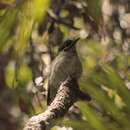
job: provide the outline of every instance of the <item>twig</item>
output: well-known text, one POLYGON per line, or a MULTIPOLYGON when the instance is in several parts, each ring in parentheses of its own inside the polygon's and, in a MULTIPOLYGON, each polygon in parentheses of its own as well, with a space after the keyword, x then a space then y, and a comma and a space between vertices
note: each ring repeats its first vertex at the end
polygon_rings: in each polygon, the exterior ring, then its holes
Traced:
POLYGON ((66 19, 62 19, 62 18, 57 16, 55 13, 50 10, 47 12, 48 14, 51 18, 53 20, 58 23, 63 24, 67 26, 72 29, 76 30, 80 30, 81 29, 74 26, 70 23, 67 21, 64 20, 66 19))

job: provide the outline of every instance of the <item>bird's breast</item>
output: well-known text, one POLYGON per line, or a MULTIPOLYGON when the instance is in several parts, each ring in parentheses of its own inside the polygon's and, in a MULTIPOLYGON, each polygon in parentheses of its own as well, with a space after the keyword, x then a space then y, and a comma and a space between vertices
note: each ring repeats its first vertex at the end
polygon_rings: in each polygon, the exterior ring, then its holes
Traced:
POLYGON ((59 54, 53 62, 51 68, 50 77, 49 75, 49 80, 50 84, 53 84, 53 86, 57 86, 58 85, 62 82, 67 79, 68 76, 72 76, 78 79, 80 76, 82 71, 82 67, 79 59, 77 55, 73 54, 66 54, 68 55, 61 54, 60 56, 59 54))

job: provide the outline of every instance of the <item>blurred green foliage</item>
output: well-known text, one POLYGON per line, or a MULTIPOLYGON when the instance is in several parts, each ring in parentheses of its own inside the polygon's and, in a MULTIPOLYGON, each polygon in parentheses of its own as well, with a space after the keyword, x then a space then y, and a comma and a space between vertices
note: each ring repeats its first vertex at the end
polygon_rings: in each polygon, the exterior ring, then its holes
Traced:
MULTIPOLYGON (((79 36, 85 35, 87 37, 81 39, 77 48, 83 67, 83 74, 80 81, 80 88, 85 92, 90 94, 92 98, 92 102, 80 102, 76 103, 82 114, 80 118, 72 118, 65 117, 64 119, 60 119, 54 124, 61 126, 71 127, 75 130, 130 130, 130 92, 128 84, 130 79, 130 68, 129 70, 130 58, 129 51, 122 51, 121 45, 116 45, 113 36, 111 39, 112 32, 115 29, 108 29, 109 25, 106 30, 111 32, 107 33, 103 30, 101 31, 103 24, 102 4, 103 0, 79 0, 81 1, 72 0, 66 3, 58 1, 42 0, 22 0, 18 1, 12 0, 6 0, 5 3, 11 5, 4 8, 0 9, 0 86, 1 94, 2 96, 0 102, 0 110, 6 109, 13 115, 5 126, 10 126, 13 130, 21 128, 12 127, 10 120, 15 122, 13 125, 19 124, 19 120, 26 118, 28 114, 31 115, 44 111, 46 106, 45 94, 41 86, 46 85, 46 79, 44 84, 41 83, 40 79, 46 71, 46 67, 55 56, 55 51, 61 42, 68 37, 79 36), (53 18, 50 18, 47 12, 49 8, 53 11, 54 15, 61 19, 53 21, 53 18), (103 37, 105 34, 108 39, 110 44, 102 44, 102 42, 105 38, 103 37), (10 103, 6 102, 9 94, 10 96, 13 90, 13 98, 8 99, 10 103), (13 110, 14 105, 17 111, 16 115, 21 115, 17 119, 13 110), (96 32, 93 31, 95 27, 93 23, 100 29, 96 32), (84 15, 88 15, 90 19, 85 20, 84 15), (51 32, 48 31, 49 26, 53 26, 51 32), (41 28, 42 34, 38 32, 41 28), (79 30, 74 29, 74 27, 81 29, 79 30)), ((2 116, 3 121, 7 115, 7 113, 0 113, 2 116)), ((113 22, 113 28, 118 26, 120 23, 113 22)), ((8 128, 0 126, 0 130, 5 130, 8 128)), ((58 128, 54 127, 53 130, 58 128)), ((0 1, 1 4, 4 1, 0 1)))
POLYGON ((101 12, 101 8, 102 0, 86 0, 88 6, 87 11, 90 15, 95 21, 98 25, 101 21, 102 13, 101 12))
POLYGON ((6 11, 5 12, 1 17, 0 24, 0 53, 2 51, 8 39, 11 34, 12 30, 13 32, 13 27, 16 23, 17 11, 17 9, 10 9, 6 11))

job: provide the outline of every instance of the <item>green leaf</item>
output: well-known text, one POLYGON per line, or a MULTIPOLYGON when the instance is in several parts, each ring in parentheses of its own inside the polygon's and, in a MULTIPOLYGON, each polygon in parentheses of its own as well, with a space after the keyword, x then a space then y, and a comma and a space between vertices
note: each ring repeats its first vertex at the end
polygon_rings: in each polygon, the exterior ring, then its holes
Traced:
POLYGON ((30 36, 32 32, 33 26, 36 24, 34 23, 40 22, 45 14, 47 9, 48 9, 50 1, 48 0, 44 1, 46 0, 31 0, 33 1, 27 0, 26 3, 25 1, 21 7, 19 14, 19 27, 17 31, 16 44, 15 48, 16 50, 17 55, 20 57, 25 53, 30 36))
POLYGON ((111 130, 109 129, 114 130, 121 130, 116 123, 115 125, 114 122, 110 122, 107 120, 105 120, 105 116, 104 118, 100 113, 97 113, 94 109, 84 102, 79 102, 79 106, 81 111, 86 118, 89 124, 96 130, 111 130))
POLYGON ((103 67, 103 71, 105 75, 106 80, 107 80, 107 85, 108 83, 110 84, 106 86, 108 86, 116 90, 117 92, 124 100, 123 100, 127 105, 129 109, 130 112, 130 102, 129 104, 130 99, 130 95, 129 91, 126 86, 124 82, 119 75, 111 66, 105 65, 103 67))
POLYGON ((62 123, 62 125, 68 126, 73 128, 75 130, 93 130, 91 126, 89 125, 87 121, 85 121, 81 120, 83 121, 77 120, 69 119, 71 120, 64 120, 62 123))
POLYGON ((11 33, 14 28, 15 23, 16 23, 18 11, 17 9, 11 9, 7 10, 7 11, 2 17, 0 21, 0 52, 1 52, 7 43, 6 43, 8 39, 11 34, 11 33))
POLYGON ((87 10, 90 15, 96 22, 97 23, 99 24, 102 16, 101 12, 102 0, 86 0, 87 4, 87 10))
POLYGON ((16 86, 17 83, 15 79, 15 66, 14 62, 10 62, 7 66, 5 71, 5 75, 6 81, 7 86, 11 88, 16 86))
POLYGON ((25 84, 32 80, 32 74, 31 70, 27 65, 23 64, 24 65, 21 65, 18 71, 18 78, 19 82, 22 82, 20 83, 25 84))
POLYGON ((125 128, 129 128, 130 126, 129 122, 129 118, 124 112, 120 110, 108 96, 105 91, 102 90, 99 85, 97 85, 94 83, 93 83, 92 79, 89 78, 86 82, 84 79, 84 84, 82 80, 81 85, 81 86, 84 92, 88 92, 92 97, 92 99, 94 99, 101 107, 102 108, 104 109, 106 113, 110 113, 113 117, 118 122, 125 128))
POLYGON ((108 130, 107 125, 104 125, 104 123, 100 116, 98 115, 97 114, 97 113, 92 110, 88 105, 83 102, 80 102, 80 106, 79 104, 80 108, 81 112, 82 112, 87 119, 87 120, 92 127, 96 130, 108 130))
POLYGON ((58 26, 60 27, 61 32, 63 32, 64 36, 64 37, 68 37, 69 35, 69 28, 63 25, 58 26))

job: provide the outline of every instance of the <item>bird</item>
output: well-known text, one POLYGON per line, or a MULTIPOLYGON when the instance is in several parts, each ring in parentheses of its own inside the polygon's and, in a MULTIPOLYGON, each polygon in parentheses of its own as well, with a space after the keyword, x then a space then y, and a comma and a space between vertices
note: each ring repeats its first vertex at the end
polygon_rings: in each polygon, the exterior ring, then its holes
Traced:
MULTIPOLYGON (((58 53, 56 57, 52 62, 50 69, 50 71, 48 79, 48 90, 47 101, 47 105, 50 105, 51 103, 54 99, 60 86, 69 76, 75 79, 77 80, 75 81, 79 81, 80 78, 82 73, 82 65, 80 61, 79 57, 77 53, 76 47, 76 43, 78 42, 80 38, 77 38, 73 39, 68 39, 63 42, 63 44, 61 44, 58 50, 58 53)), ((90 97, 87 95, 88 101, 90 97)))

